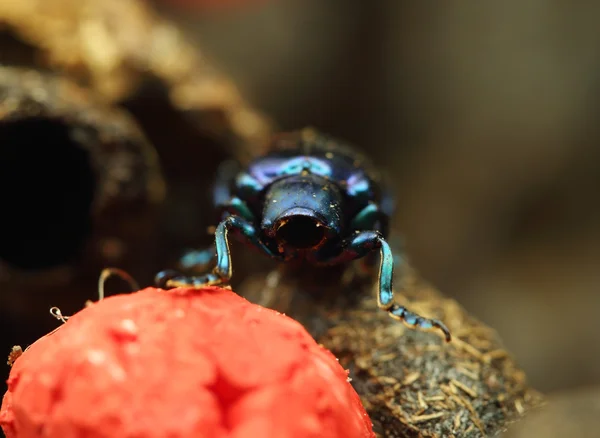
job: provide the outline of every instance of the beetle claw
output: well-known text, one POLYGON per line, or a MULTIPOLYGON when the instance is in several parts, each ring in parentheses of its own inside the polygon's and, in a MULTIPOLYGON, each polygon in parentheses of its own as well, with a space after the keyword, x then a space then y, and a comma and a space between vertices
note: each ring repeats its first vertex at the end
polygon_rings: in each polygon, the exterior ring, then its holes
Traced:
POLYGON ((154 280, 155 284, 158 288, 165 289, 171 289, 168 285, 169 280, 181 276, 181 274, 174 270, 165 270, 160 272, 156 275, 154 280))
POLYGON ((391 317, 401 321, 410 328, 417 328, 428 331, 434 329, 439 329, 444 335, 446 342, 451 342, 451 335, 449 330, 441 321, 434 319, 429 319, 421 316, 408 310, 404 307, 395 303, 388 311, 391 317))

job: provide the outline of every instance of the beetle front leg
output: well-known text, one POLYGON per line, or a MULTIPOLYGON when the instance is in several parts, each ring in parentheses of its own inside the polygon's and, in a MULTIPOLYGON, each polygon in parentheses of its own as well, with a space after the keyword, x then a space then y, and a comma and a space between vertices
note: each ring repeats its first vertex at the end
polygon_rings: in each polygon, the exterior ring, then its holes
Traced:
POLYGON ((356 214, 350 224, 350 228, 354 230, 378 230, 383 232, 381 222, 385 221, 386 217, 381 211, 379 207, 376 203, 370 203, 356 214))
POLYGON ((428 330, 436 328, 442 331, 447 342, 451 340, 450 332, 440 320, 425 318, 394 302, 393 281, 394 258, 389 245, 380 233, 373 231, 362 231, 345 240, 341 244, 341 252, 334 256, 322 259, 320 263, 331 265, 344 263, 364 257, 376 250, 380 251, 380 259, 378 285, 378 307, 389 312, 390 316, 405 323, 412 328, 417 328, 428 330))
MULTIPOLYGON (((350 229, 357 231, 371 230, 380 232, 382 236, 386 236, 388 229, 388 216, 383 212, 378 204, 371 202, 355 215, 350 224, 350 229)), ((360 263, 363 273, 371 273, 377 261, 375 254, 370 254, 367 256, 362 258, 360 263)), ((395 260, 399 257, 395 256, 395 260)))
POLYGON ((201 276, 188 277, 174 271, 161 271, 155 278, 155 282, 158 287, 164 288, 185 287, 190 286, 196 288, 201 288, 205 286, 226 284, 231 278, 232 274, 231 257, 228 237, 230 232, 235 232, 255 246, 274 258, 277 257, 260 239, 254 226, 246 220, 238 216, 233 215, 226 218, 218 225, 215 234, 215 243, 217 260, 216 265, 212 272, 201 276))
MULTIPOLYGON (((198 272, 207 268, 214 258, 215 254, 215 246, 213 243, 210 247, 198 250, 189 250, 183 255, 179 261, 179 266, 186 271, 194 271, 198 272)), ((254 216, 247 205, 242 200, 237 197, 232 197, 217 206, 220 212, 220 220, 225 219, 228 215, 235 216, 239 216, 249 222, 254 221, 254 216)))

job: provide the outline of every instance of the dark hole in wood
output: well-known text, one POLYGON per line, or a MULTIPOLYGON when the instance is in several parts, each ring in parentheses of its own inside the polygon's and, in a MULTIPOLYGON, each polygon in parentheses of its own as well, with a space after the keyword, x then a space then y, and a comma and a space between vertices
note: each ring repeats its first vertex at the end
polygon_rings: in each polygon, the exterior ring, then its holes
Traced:
POLYGON ((0 258, 12 266, 28 270, 48 268, 68 262, 77 256, 91 230, 91 207, 95 191, 95 177, 88 152, 80 147, 69 135, 69 127, 60 121, 44 118, 30 118, 21 120, 0 122, 0 198, 3 219, 0 231, 0 258))

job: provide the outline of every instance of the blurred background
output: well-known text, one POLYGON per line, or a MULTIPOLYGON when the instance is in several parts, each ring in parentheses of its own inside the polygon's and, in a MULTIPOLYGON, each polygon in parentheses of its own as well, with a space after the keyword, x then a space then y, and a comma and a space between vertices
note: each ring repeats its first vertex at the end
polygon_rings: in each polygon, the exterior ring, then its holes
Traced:
POLYGON ((509 3, 436 5, 391 1, 387 2, 278 0, 217 13, 171 13, 235 81, 253 104, 272 116, 283 130, 312 125, 362 146, 393 177, 397 198, 396 228, 404 234, 412 261, 425 277, 499 332, 510 350, 516 355, 536 389, 547 391, 600 382, 600 185, 600 126, 597 121, 600 105, 600 37, 597 31, 600 6, 541 1, 515 7, 509 3))
MULTIPOLYGON (((532 386, 542 391, 556 393, 600 384, 600 207, 600 127, 598 123, 600 84, 600 36, 597 30, 600 4, 535 1, 514 5, 510 2, 429 5, 420 2, 327 0, 271 0, 222 3, 154 0, 154 6, 178 27, 202 56, 231 78, 249 105, 267 115, 277 129, 294 129, 310 125, 359 145, 392 177, 397 203, 395 230, 404 235, 412 262, 427 280, 496 330, 527 373, 532 386)), ((172 182, 164 214, 185 216, 176 227, 162 226, 156 245, 173 251, 207 241, 205 230, 213 218, 207 213, 208 188, 216 163, 231 154, 205 135, 192 134, 176 113, 163 110, 164 94, 148 81, 139 93, 121 102, 136 118, 158 152, 168 185, 172 182)), ((12 332, 10 343, 21 343, 16 323, 4 323, 4 333, 12 332)), ((150 264, 158 269, 170 259, 157 257, 150 264)), ((3 37, 7 47, 15 47, 13 34, 3 37)), ((9 205, 2 206, 4 214, 11 214, 9 205)), ((26 334, 34 339, 39 327, 26 334)))

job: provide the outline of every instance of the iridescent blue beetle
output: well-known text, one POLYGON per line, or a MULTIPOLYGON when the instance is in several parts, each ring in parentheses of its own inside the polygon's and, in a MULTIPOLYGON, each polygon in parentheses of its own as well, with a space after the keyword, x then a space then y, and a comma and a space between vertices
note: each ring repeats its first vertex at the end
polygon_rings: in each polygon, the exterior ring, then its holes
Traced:
MULTIPOLYGON (((199 287, 226 284, 232 277, 232 268, 228 237, 233 235, 247 241, 272 258, 282 261, 300 259, 313 265, 333 265, 344 264, 379 251, 380 257, 379 270, 378 305, 393 317, 414 328, 428 329, 439 328, 448 340, 451 334, 442 322, 422 317, 394 302, 392 286, 394 259, 386 239, 392 207, 391 197, 384 191, 380 177, 368 160, 350 147, 311 129, 301 131, 281 134, 275 137, 268 153, 252 162, 245 170, 230 175, 222 171, 215 190, 215 200, 222 219, 215 231, 216 265, 212 272, 198 277, 186 277, 174 271, 163 271, 156 276, 157 286, 165 288, 188 286, 199 287)), ((189 266, 205 256, 205 252, 192 252, 182 264, 189 266)), ((215 256, 213 249, 209 256, 215 256)))

